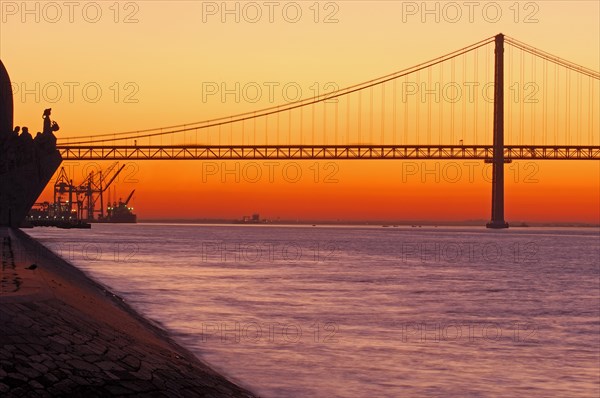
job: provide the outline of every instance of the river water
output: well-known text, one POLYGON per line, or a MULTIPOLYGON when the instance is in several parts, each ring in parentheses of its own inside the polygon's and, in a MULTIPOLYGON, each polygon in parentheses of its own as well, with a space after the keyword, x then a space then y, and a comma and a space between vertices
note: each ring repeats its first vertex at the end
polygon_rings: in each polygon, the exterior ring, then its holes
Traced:
POLYGON ((401 227, 198 225, 156 224, 118 225, 94 224, 91 230, 64 230, 41 228, 25 231, 119 295, 143 315, 162 325, 181 343, 214 368, 264 397, 420 397, 429 396, 498 397, 533 396, 556 397, 598 397, 600 393, 600 237, 599 229, 553 228, 525 228, 496 231, 466 227, 423 228, 401 227))

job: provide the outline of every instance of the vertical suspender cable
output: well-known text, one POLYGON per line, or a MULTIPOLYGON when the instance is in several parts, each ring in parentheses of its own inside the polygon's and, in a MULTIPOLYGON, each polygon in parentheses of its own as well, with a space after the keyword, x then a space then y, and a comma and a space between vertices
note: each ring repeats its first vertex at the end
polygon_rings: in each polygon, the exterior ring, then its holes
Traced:
POLYGON ((524 146, 525 142, 524 136, 525 134, 525 115, 524 92, 525 68, 525 55, 523 50, 519 51, 520 57, 520 76, 518 88, 519 108, 519 118, 520 122, 519 131, 519 144, 524 146))
POLYGON ((531 123, 531 135, 532 133, 531 142, 532 146, 537 144, 536 139, 536 103, 537 99, 531 98, 533 95, 537 95, 537 91, 536 89, 538 86, 536 78, 536 67, 537 67, 535 54, 534 56, 532 53, 531 57, 532 61, 531 70, 532 79, 531 77, 531 83, 528 87, 533 87, 530 85, 533 84, 534 94, 526 98, 531 101, 530 113, 531 123))
POLYGON ((593 146, 594 142, 592 134, 593 130, 593 114, 594 106, 593 108, 594 94, 594 82, 590 76, 589 78, 589 89, 588 89, 590 94, 588 104, 588 145, 593 146))
POLYGON ((381 138, 380 145, 384 145, 385 139, 384 140, 385 124, 385 84, 384 82, 381 86, 382 101, 380 102, 382 103, 381 108, 382 106, 381 113, 381 123, 380 127, 381 131, 381 138))
POLYGON ((559 82, 560 76, 557 64, 554 64, 554 78, 555 82, 554 87, 554 104, 553 102, 554 108, 554 145, 558 145, 558 139, 559 117, 558 113, 559 111, 559 82))
POLYGON ((397 98, 397 79, 394 79, 393 82, 393 144, 396 145, 397 143, 396 139, 397 119, 397 102, 396 104, 397 98))
POLYGON ((463 88, 462 95, 462 116, 461 135, 460 133, 461 140, 464 143, 466 131, 466 111, 467 103, 465 91, 466 87, 465 82, 466 84, 466 55, 462 55, 462 60, 461 58, 463 68, 462 75, 462 84, 463 88))
POLYGON ((346 144, 349 145, 350 143, 350 113, 351 106, 350 101, 351 97, 350 95, 346 95, 345 97, 346 101, 346 129, 346 144))
POLYGON ((419 88, 417 89, 416 106, 416 128, 415 126, 416 134, 416 144, 419 145, 420 128, 420 97, 419 93, 420 83, 420 71, 417 71, 416 76, 417 85, 419 88))
POLYGON ((409 105, 407 97, 405 92, 406 88, 408 85, 408 75, 406 75, 405 78, 405 82, 404 87, 401 92, 402 92, 402 99, 404 102, 404 116, 403 114, 404 120, 404 139, 403 144, 406 145, 408 144, 408 140, 409 120, 409 105))
POLYGON ((567 140, 566 144, 569 145, 571 144, 571 125, 570 121, 571 101, 571 71, 565 67, 565 69, 567 92, 565 104, 565 132, 567 136, 567 140))
POLYGON ((582 76, 579 72, 578 76, 577 87, 578 100, 577 98, 577 140, 576 145, 582 145, 582 141, 581 138, 582 134, 581 130, 583 125, 582 118, 583 117, 582 112, 583 105, 582 102, 582 82, 581 80, 582 76))
POLYGON ((311 107, 312 110, 311 115, 312 119, 311 120, 311 144, 314 145, 315 145, 315 112, 316 114, 315 108, 316 104, 314 102, 311 107))
POLYGON ((542 116, 543 124, 543 139, 542 144, 547 146, 548 114, 548 95, 547 97, 548 89, 548 64, 547 60, 543 60, 543 77, 544 81, 543 86, 543 103, 544 101, 543 110, 543 118, 542 116))
POLYGON ((373 94, 374 86, 371 86, 370 89, 369 93, 370 97, 369 114, 369 144, 373 144, 373 99, 374 95, 373 94))
MULTIPOLYGON (((451 109, 450 111, 451 115, 450 136, 450 144, 453 145, 455 144, 454 139, 455 117, 455 102, 454 97, 451 101, 451 106, 450 104, 451 109)), ((456 85, 455 74, 455 60, 454 57, 451 61, 451 82, 456 85)))
POLYGON ((443 117, 444 111, 443 113, 445 98, 443 97, 444 93, 443 89, 444 85, 444 63, 439 66, 440 70, 439 83, 439 95, 438 99, 439 103, 438 126, 438 145, 442 145, 443 139, 442 141, 443 125, 443 117))
POLYGON ((338 119, 339 115, 339 109, 338 111, 339 104, 339 100, 337 97, 335 100, 334 98, 335 104, 335 139, 334 144, 336 145, 340 145, 340 143, 338 141, 338 137, 339 123, 338 119))
MULTIPOLYGON (((473 122, 473 133, 474 137, 473 144, 477 144, 478 142, 477 138, 478 118, 478 114, 479 90, 475 87, 474 99, 473 122)), ((478 80, 478 58, 479 50, 478 48, 473 51, 474 59, 474 70, 473 75, 474 79, 478 80)))
POLYGON ((362 119, 361 115, 362 111, 362 90, 358 90, 358 110, 357 115, 358 113, 357 131, 358 143, 362 145, 361 136, 361 123, 362 119))
MULTIPOLYGON (((428 107, 427 114, 427 145, 431 145, 431 135, 432 125, 431 121, 432 113, 432 101, 428 92, 430 90, 432 90, 432 67, 428 67, 428 80, 427 93, 426 99, 428 107)), ((434 98, 435 100, 435 95, 434 98)))

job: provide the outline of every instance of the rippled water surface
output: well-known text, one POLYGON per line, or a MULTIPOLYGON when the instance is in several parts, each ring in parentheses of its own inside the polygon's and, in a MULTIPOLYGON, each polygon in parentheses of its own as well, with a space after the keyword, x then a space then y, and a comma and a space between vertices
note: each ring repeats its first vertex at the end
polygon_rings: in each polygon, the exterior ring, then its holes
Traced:
POLYGON ((36 229, 25 231, 117 293, 141 313, 165 326, 179 341, 212 366, 264 397, 354 397, 493 396, 598 397, 600 393, 600 238, 598 229, 548 229, 526 228, 492 232, 483 228, 325 227, 169 225, 165 224, 98 225, 89 230, 36 229))

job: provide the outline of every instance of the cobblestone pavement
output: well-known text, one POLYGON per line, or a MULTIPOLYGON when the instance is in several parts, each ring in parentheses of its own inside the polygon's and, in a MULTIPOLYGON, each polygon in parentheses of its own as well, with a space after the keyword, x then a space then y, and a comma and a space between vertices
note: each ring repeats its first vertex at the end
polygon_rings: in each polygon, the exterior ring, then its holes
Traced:
POLYGON ((211 371, 202 368, 174 352, 137 343, 131 336, 81 316, 78 311, 55 299, 39 302, 1 304, 0 309, 0 318, 2 322, 0 357, 0 396, 84 396, 88 397, 126 395, 161 397, 181 396, 186 397, 251 397, 251 395, 211 371))
POLYGON ((81 272, 48 252, 38 251, 36 269, 27 269, 29 262, 10 257, 18 250, 31 251, 37 243, 21 234, 0 229, 0 239, 5 240, 11 234, 10 246, 3 249, 5 254, 2 275, 6 280, 0 292, 0 397, 99 397, 122 396, 163 397, 254 397, 251 393, 231 382, 210 368, 171 340, 166 333, 142 318, 118 298, 89 279, 81 272))

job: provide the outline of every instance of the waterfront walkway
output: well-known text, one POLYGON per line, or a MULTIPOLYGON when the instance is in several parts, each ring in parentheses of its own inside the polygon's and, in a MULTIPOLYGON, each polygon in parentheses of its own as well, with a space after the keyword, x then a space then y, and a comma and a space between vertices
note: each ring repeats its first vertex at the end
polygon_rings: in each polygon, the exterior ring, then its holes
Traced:
POLYGON ((0 257, 2 261, 0 279, 0 397, 23 396, 80 396, 91 397, 116 396, 185 397, 252 397, 252 394, 221 376, 171 340, 164 331, 141 317, 119 298, 85 276, 82 272, 63 261, 21 231, 0 228, 0 257))

